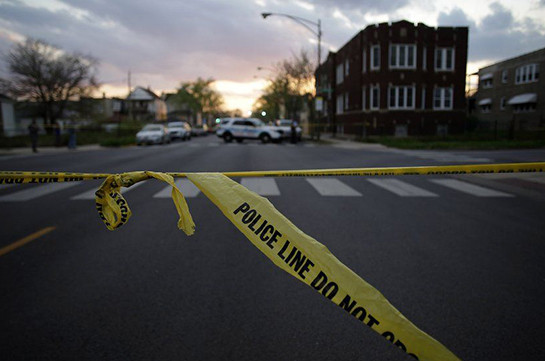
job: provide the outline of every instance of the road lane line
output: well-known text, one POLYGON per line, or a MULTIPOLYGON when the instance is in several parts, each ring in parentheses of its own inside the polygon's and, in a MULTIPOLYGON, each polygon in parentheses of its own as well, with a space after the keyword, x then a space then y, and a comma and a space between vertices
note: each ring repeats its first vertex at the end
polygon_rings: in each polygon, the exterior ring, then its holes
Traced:
POLYGON ((63 190, 77 185, 82 182, 62 182, 60 183, 49 183, 38 186, 33 187, 22 191, 20 191, 3 196, 0 197, 0 202, 19 202, 31 200, 39 197, 63 190))
POLYGON ((56 227, 54 226, 49 226, 25 237, 11 244, 0 249, 0 256, 2 256, 40 237, 56 229, 56 227))
POLYGON ((437 197, 438 195, 436 194, 402 181, 395 179, 366 179, 371 183, 382 188, 394 193, 402 197, 437 197))
MULTIPOLYGON (((94 200, 95 198, 95 193, 98 188, 94 188, 92 189, 77 195, 70 198, 72 200, 94 200)), ((125 194, 125 193, 134 189, 145 183, 147 181, 142 181, 140 182, 135 184, 128 188, 124 187, 121 188, 121 194, 125 194)))
POLYGON ((454 179, 432 179, 431 182, 465 193, 473 195, 479 197, 513 197, 513 195, 506 193, 490 189, 465 182, 454 179))
POLYGON ((305 178, 308 183, 322 196, 345 196, 347 197, 354 196, 358 197, 363 195, 362 194, 338 180, 334 178, 305 178))
POLYGON ((279 196, 280 192, 278 186, 273 178, 242 178, 240 184, 252 191, 262 196, 279 196))
MULTIPOLYGON (((185 198, 192 198, 197 197, 200 191, 192 182, 187 179, 177 179, 175 182, 176 186, 180 189, 185 198)), ((171 198, 171 192, 172 188, 171 186, 167 186, 153 196, 153 198, 171 198)))

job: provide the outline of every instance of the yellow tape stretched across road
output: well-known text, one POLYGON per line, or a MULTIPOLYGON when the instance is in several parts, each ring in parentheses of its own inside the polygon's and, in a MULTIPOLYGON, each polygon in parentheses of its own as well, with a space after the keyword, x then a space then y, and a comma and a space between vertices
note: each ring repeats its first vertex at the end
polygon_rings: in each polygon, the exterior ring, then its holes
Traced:
POLYGON ((301 231, 278 211, 268 200, 248 190, 227 177, 276 177, 361 176, 440 175, 545 172, 545 162, 527 163, 443 166, 368 168, 236 172, 214 173, 162 173, 147 171, 130 172, 119 174, 97 173, 25 172, 0 172, 0 184, 45 183, 105 179, 95 194, 97 211, 108 229, 115 230, 127 222, 132 214, 120 191, 121 187, 129 187, 140 181, 153 178, 163 181, 172 186, 172 197, 179 215, 178 227, 189 235, 193 234, 195 226, 183 195, 174 182, 174 177, 186 177, 198 187, 249 240, 277 266, 314 289, 385 338, 398 348, 417 360, 459 360, 455 355, 439 342, 418 328, 400 313, 381 293, 338 260, 325 246, 301 231))
MULTIPOLYGON (((295 170, 246 171, 224 172, 219 172, 228 177, 296 177, 300 176, 309 177, 334 176, 389 176, 412 175, 445 175, 499 173, 516 173, 545 172, 545 162, 534 162, 532 163, 513 163, 491 164, 436 166, 392 167, 358 168, 323 169, 295 170)), ((39 183, 62 182, 102 179, 116 175, 111 173, 37 172, 13 171, 0 171, 0 184, 23 183, 39 183)), ((166 173, 175 178, 188 176, 189 172, 171 172, 166 173)), ((138 181, 150 178, 148 175, 138 181)))

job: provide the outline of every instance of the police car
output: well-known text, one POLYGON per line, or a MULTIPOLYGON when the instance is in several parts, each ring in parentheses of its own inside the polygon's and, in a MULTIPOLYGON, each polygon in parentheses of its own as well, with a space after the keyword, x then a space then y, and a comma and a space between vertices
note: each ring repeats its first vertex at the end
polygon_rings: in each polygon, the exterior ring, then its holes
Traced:
POLYGON ((272 126, 266 126, 261 120, 254 118, 223 118, 216 132, 217 136, 224 139, 227 143, 232 142, 233 139, 240 143, 245 139, 259 139, 262 143, 275 142, 280 142, 282 139, 282 135, 272 126))

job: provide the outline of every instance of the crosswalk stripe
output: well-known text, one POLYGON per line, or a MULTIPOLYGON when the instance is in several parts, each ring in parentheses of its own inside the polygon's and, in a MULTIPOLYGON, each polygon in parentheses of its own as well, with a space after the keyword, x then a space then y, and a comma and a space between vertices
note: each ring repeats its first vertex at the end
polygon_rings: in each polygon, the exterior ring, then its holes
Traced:
POLYGON ((242 178, 241 182, 240 182, 243 186, 256 193, 263 196, 279 196, 280 192, 278 186, 273 178, 242 178))
POLYGON ((432 179, 431 182, 465 193, 480 197, 513 197, 513 195, 479 186, 469 183, 461 181, 454 179, 432 179))
POLYGON ((362 194, 335 178, 306 178, 306 180, 320 195, 325 196, 362 196, 362 194))
MULTIPOLYGON (((70 198, 72 200, 91 200, 95 199, 95 193, 98 188, 94 188, 92 189, 77 195, 70 198)), ((142 181, 140 182, 135 184, 128 188, 122 187, 121 189, 121 193, 124 194, 127 192, 132 190, 140 186, 146 182, 147 181, 142 181)))
POLYGON ((405 182, 395 179, 368 179, 369 182, 373 184, 396 194, 403 197, 437 197, 437 194, 428 191, 405 182))
POLYGON ((0 202, 18 202, 30 200, 43 196, 66 189, 80 184, 80 182, 63 182, 59 183, 49 183, 38 186, 36 186, 20 191, 13 193, 0 197, 0 202))
MULTIPOLYGON (((175 182, 176 186, 180 189, 185 198, 192 198, 197 197, 200 191, 192 182, 185 178, 183 179, 177 179, 175 182)), ((171 186, 167 186, 153 196, 153 198, 171 198, 171 192, 172 188, 171 186)))

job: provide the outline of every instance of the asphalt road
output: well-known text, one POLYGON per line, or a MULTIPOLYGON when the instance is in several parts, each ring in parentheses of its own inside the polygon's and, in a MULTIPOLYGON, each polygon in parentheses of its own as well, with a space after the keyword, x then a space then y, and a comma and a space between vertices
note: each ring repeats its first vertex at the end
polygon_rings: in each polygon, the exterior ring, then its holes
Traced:
MULTIPOLYGON (((156 197, 167 185, 151 180, 125 194, 134 214, 126 226, 114 232, 107 231, 95 212, 94 200, 76 199, 99 186, 94 180, 40 195, 36 185, 0 186, 0 249, 48 227, 55 229, 0 257, 0 359, 9 360, 412 360, 368 327, 302 283, 277 268, 246 239, 202 193, 187 199, 197 227, 196 235, 187 238, 176 226, 177 215, 171 199, 156 197)), ((304 178, 281 178, 263 188, 271 202, 298 227, 328 247, 339 259, 376 288, 411 321, 445 345, 463 360, 545 360, 542 342, 545 331, 545 185, 542 178, 440 177, 408 177, 394 179, 336 177, 333 183, 312 184, 304 178)), ((455 164, 545 160, 545 150, 470 152, 413 152, 347 145, 266 145, 250 142, 228 145, 211 136, 171 145, 0 157, 0 170, 119 172, 138 170, 175 171, 225 171, 455 164)))

